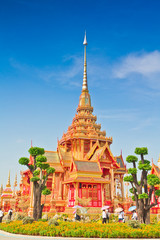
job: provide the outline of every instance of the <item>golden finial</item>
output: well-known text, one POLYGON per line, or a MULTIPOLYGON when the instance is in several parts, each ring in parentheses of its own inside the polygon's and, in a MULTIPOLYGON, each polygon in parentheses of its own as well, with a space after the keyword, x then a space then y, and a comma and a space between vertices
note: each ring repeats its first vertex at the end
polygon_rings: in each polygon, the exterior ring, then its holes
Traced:
POLYGON ((10 182, 10 172, 9 170, 8 181, 6 187, 11 187, 10 182))
POLYGON ((83 41, 84 49, 84 70, 83 79, 82 92, 84 89, 84 91, 88 90, 87 77, 87 67, 86 52, 87 41, 86 37, 86 33, 85 31, 84 43, 83 41))
POLYGON ((3 184, 1 184, 0 193, 1 196, 3 192, 3 184))
POLYGON ((17 187, 17 174, 16 172, 15 178, 14 187, 17 187))

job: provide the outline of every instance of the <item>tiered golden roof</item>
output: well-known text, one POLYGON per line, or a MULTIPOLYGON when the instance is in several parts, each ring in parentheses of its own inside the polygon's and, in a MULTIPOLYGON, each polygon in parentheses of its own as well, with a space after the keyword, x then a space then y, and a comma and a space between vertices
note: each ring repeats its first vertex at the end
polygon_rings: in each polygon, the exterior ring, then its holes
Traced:
POLYGON ((86 38, 86 35, 85 33, 84 44, 84 68, 83 79, 82 92, 80 96, 79 102, 77 110, 77 113, 73 119, 71 126, 68 127, 67 133, 64 133, 61 140, 60 139, 60 144, 71 139, 78 139, 76 138, 92 140, 91 139, 95 140, 99 139, 98 140, 106 142, 107 140, 108 144, 112 144, 112 138, 106 138, 106 133, 105 131, 101 131, 101 124, 96 124, 97 117, 92 114, 93 110, 93 108, 91 105, 91 100, 90 95, 88 90, 87 75, 87 70, 86 49, 87 42, 86 38))

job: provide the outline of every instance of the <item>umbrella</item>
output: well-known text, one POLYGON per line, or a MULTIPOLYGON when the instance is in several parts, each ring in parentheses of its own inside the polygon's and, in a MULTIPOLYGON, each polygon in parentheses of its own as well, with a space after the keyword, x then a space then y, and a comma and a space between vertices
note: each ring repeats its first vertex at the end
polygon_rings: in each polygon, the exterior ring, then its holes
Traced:
POLYGON ((82 206, 76 205, 72 208, 78 209, 76 208, 82 208, 82 206))
POLYGON ((134 211, 136 208, 136 206, 132 206, 127 210, 130 211, 134 211))
POLYGON ((119 212, 123 211, 123 208, 119 207, 115 209, 115 213, 119 213, 119 212))
POLYGON ((100 209, 103 210, 105 210, 111 207, 109 206, 104 206, 100 209))

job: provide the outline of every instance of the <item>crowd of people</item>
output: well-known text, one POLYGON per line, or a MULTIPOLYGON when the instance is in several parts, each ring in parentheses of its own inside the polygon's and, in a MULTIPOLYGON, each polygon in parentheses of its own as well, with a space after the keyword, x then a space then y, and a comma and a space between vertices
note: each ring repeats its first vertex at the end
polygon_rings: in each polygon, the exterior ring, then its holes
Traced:
MULTIPOLYGON (((108 210, 109 209, 103 209, 102 214, 102 222, 103 224, 108 223, 109 223, 109 220, 110 214, 108 210)), ((124 210, 122 209, 118 214, 118 220, 119 224, 121 222, 125 222, 124 210)), ((138 220, 138 218, 136 210, 134 210, 132 211, 132 215, 131 219, 134 220, 138 220)))
MULTIPOLYGON (((108 209, 103 209, 102 214, 102 224, 109 223, 110 213, 108 209)), ((124 214, 124 210, 123 209, 119 212, 118 217, 118 222, 125 222, 124 214)), ((80 221, 81 219, 80 213, 77 209, 75 212, 75 220, 80 221)), ((138 218, 136 210, 133 210, 132 213, 132 220, 137 220, 138 218)), ((11 207, 8 212, 8 219, 10 219, 11 220, 13 212, 13 210, 11 207)), ((4 214, 3 212, 0 207, 0 222, 1 224, 4 214)))

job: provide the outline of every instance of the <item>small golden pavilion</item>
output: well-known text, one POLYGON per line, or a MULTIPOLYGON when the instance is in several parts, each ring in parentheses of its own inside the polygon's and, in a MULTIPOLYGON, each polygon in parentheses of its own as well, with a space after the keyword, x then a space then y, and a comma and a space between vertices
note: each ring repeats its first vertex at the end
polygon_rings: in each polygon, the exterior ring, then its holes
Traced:
MULTIPOLYGON (((123 178, 126 171, 126 167, 123 160, 122 155, 115 157, 112 153, 110 147, 112 143, 112 137, 106 137, 106 132, 101 130, 101 125, 96 123, 97 117, 93 113, 93 108, 91 104, 91 99, 88 88, 87 75, 87 65, 86 50, 87 44, 86 33, 85 35, 83 44, 84 46, 84 68, 82 90, 79 100, 77 111, 67 131, 58 142, 57 149, 56 151, 46 151, 45 154, 50 165, 55 168, 55 173, 48 178, 47 186, 51 191, 51 195, 47 196, 47 200, 43 211, 51 212, 62 211, 69 212, 72 207, 79 204, 78 199, 90 199, 89 207, 99 209, 104 205, 108 205, 113 206, 113 202, 115 198, 119 198, 122 203, 124 200, 124 195, 123 178)), ((20 188, 23 193, 29 195, 31 199, 30 210, 32 210, 32 200, 33 196, 32 187, 32 183, 30 183, 31 174, 29 170, 22 172, 20 188)))

